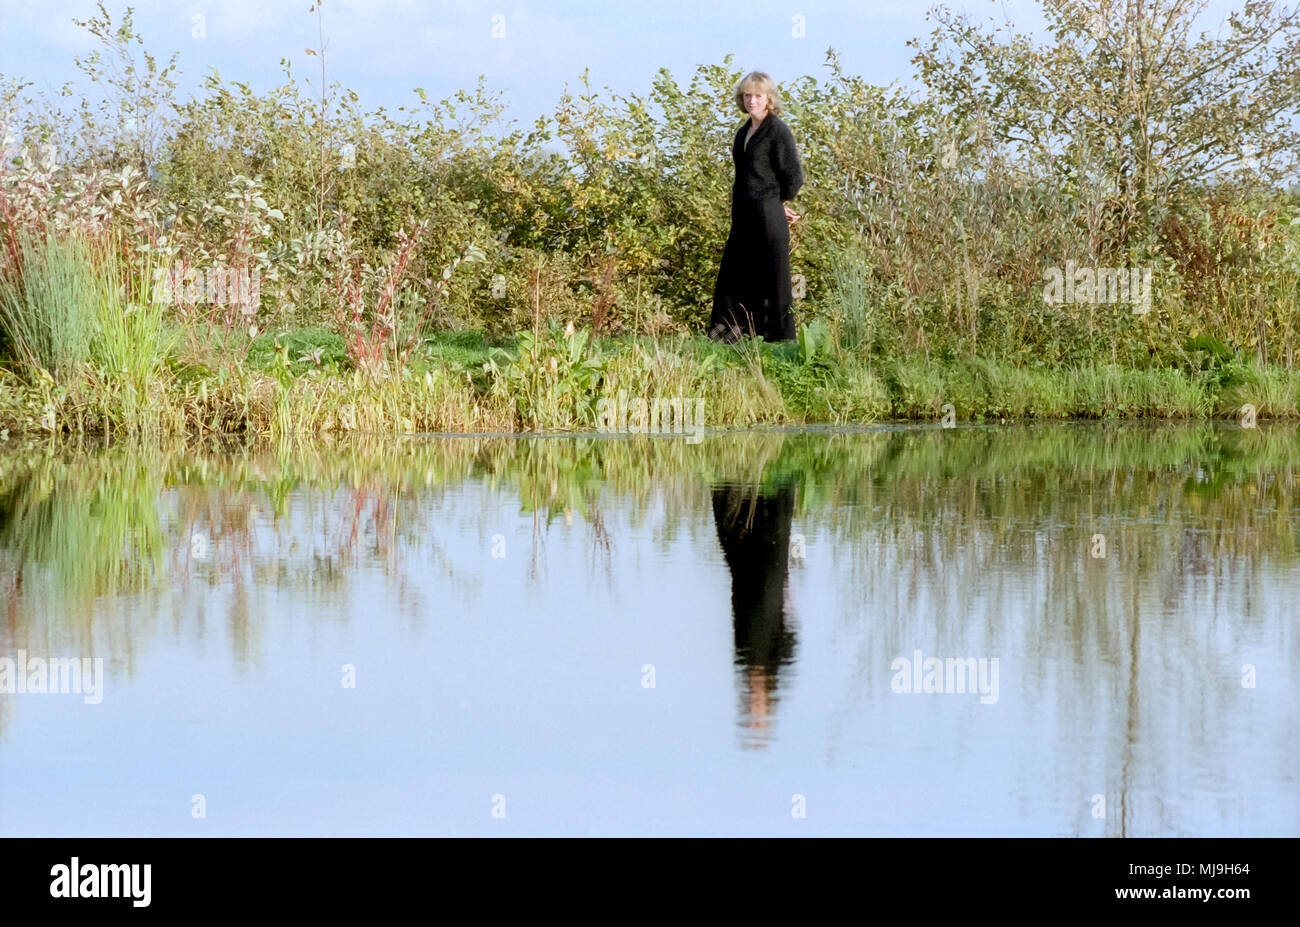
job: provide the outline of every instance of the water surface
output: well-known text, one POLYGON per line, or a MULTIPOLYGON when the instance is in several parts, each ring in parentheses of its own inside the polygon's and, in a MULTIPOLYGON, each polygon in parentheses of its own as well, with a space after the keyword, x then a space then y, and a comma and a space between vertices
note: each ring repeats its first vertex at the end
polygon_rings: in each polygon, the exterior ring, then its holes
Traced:
POLYGON ((1296 616, 1300 611, 1300 438, 1294 428, 1067 424, 1036 427, 721 433, 693 445, 678 437, 420 437, 260 449, 221 445, 169 448, 0 446, 0 657, 102 659, 102 701, 71 693, 0 692, 0 835, 460 834, 1032 834, 1103 835, 1299 834, 1296 616), (932 680, 947 689, 978 666, 970 691, 911 691, 917 654, 962 672, 932 680))

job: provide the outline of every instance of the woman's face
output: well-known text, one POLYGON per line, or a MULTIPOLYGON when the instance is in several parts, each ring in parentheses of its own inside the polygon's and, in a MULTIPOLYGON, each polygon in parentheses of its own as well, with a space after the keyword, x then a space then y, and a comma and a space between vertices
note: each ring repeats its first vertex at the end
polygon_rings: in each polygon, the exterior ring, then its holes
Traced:
POLYGON ((743 95, 745 106, 748 112, 753 116, 762 116, 766 114, 768 103, 768 98, 764 92, 745 91, 743 95))

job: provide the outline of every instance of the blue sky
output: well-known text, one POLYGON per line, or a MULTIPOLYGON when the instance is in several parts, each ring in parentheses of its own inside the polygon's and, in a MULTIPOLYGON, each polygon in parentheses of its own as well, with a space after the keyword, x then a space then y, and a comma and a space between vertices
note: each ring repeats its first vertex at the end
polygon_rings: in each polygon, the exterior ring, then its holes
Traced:
MULTIPOLYGON (((846 71, 880 84, 912 82, 908 39, 934 28, 925 16, 933 3, 908 0, 712 0, 670 0, 648 4, 585 0, 522 3, 504 0, 324 0, 328 77, 359 93, 363 107, 395 107, 415 101, 411 89, 422 86, 434 100, 474 86, 482 74, 489 89, 503 91, 509 116, 526 125, 553 108, 566 84, 577 90, 584 67, 589 67, 592 89, 609 87, 620 93, 646 93, 658 68, 666 67, 684 84, 699 64, 718 64, 731 52, 737 68, 767 70, 782 84, 806 74, 824 78, 826 48, 837 48, 846 71), (796 17, 801 17, 806 37, 794 37, 796 17)), ((300 78, 320 68, 303 50, 319 44, 311 0, 135 0, 135 22, 148 50, 164 61, 177 51, 183 99, 210 69, 265 90, 281 81, 279 59, 287 57, 300 78), (206 35, 195 36, 199 16, 206 35)), ((95 0, 0 0, 0 76, 26 78, 53 97, 64 82, 78 77, 72 57, 94 49, 94 39, 71 22, 95 14, 95 0)), ((982 18, 1010 19, 1018 28, 1034 31, 1042 21, 1034 0, 953 0, 949 5, 982 18)), ((1205 23, 1214 28, 1241 0, 1210 0, 1205 23)), ((127 3, 107 0, 108 11, 118 21, 127 3)))

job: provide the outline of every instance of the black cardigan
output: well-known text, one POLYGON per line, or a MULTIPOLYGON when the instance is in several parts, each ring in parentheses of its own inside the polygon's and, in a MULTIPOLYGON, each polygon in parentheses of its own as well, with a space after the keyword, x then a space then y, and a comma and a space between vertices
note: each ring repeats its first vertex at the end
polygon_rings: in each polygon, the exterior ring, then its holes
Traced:
POLYGON ((745 137, 749 130, 750 120, 746 120, 738 129, 733 140, 733 160, 735 167, 735 179, 733 185, 733 198, 759 199, 775 196, 784 201, 793 199, 803 183, 802 168, 792 132, 777 115, 768 114, 745 146, 745 137))

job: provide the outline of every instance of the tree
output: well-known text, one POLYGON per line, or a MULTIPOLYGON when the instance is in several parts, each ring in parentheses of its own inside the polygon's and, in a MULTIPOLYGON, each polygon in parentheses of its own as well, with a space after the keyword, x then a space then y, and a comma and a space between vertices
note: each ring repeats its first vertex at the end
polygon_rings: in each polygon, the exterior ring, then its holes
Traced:
POLYGON ((1196 30, 1205 0, 1040 0, 1051 42, 1037 45, 1030 36, 977 28, 967 16, 939 6, 932 13, 939 25, 927 40, 913 40, 920 77, 954 118, 983 117, 996 136, 1046 164, 1090 210, 1086 211, 1093 253, 1143 242, 1167 209, 1226 173, 1238 170, 1275 182, 1294 171, 1299 138, 1293 124, 1300 96, 1300 12, 1279 6, 1276 0, 1247 0, 1216 34, 1196 30))
MULTIPOLYGON (((130 163, 146 173, 157 158, 167 130, 167 121, 174 111, 176 52, 161 69, 153 55, 143 50, 143 39, 133 28, 133 8, 127 8, 120 24, 115 27, 101 0, 97 4, 99 15, 86 20, 73 20, 74 24, 95 36, 104 47, 104 52, 95 49, 86 58, 74 57, 75 65, 94 83, 106 83, 112 92, 98 103, 99 114, 93 111, 88 96, 81 101, 83 132, 82 143, 90 157, 99 162, 112 162, 115 167, 130 163), (136 57, 133 44, 141 47, 140 61, 136 57)), ((70 85, 63 88, 63 96, 74 95, 70 85)))

